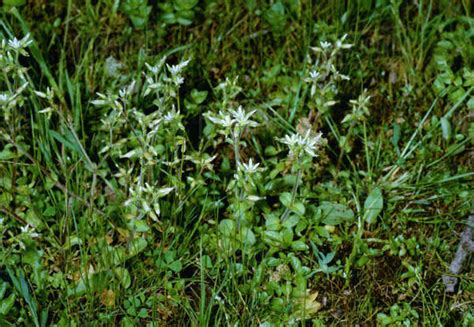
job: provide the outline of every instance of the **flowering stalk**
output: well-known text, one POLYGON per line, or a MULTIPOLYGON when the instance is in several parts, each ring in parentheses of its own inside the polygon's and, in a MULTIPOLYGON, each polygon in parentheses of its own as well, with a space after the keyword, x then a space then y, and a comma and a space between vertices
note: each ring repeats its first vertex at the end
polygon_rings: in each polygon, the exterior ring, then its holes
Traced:
MULTIPOLYGON (((235 110, 230 109, 228 113, 221 110, 218 115, 214 115, 211 113, 204 114, 211 122, 224 128, 220 133, 224 135, 228 141, 228 142, 232 144, 234 153, 236 174, 235 175, 237 182, 239 179, 241 173, 252 170, 257 169, 258 165, 253 165, 252 160, 247 164, 242 164, 240 153, 240 143, 242 132, 245 128, 258 126, 258 123, 250 119, 255 112, 254 110, 247 113, 243 109, 241 105, 235 110)), ((243 186, 236 191, 236 196, 238 203, 238 207, 237 226, 240 227, 241 203, 243 202, 245 194, 244 193, 243 186)))
POLYGON ((302 166, 305 158, 309 157, 313 158, 318 156, 317 151, 323 142, 322 133, 313 133, 309 128, 304 136, 294 133, 291 135, 287 135, 282 139, 280 141, 288 146, 290 158, 296 158, 298 170, 296 181, 293 187, 291 195, 291 201, 289 207, 286 208, 281 218, 284 222, 289 216, 291 208, 295 203, 299 183, 302 177, 303 170, 302 166))
MULTIPOLYGON (((301 179, 303 170, 301 166, 301 162, 298 162, 299 169, 298 170, 296 181, 292 189, 290 207, 291 207, 294 205, 296 198, 298 187, 299 182, 301 179)), ((281 219, 283 223, 286 219, 287 219, 290 213, 290 209, 287 207, 284 212, 281 219)))

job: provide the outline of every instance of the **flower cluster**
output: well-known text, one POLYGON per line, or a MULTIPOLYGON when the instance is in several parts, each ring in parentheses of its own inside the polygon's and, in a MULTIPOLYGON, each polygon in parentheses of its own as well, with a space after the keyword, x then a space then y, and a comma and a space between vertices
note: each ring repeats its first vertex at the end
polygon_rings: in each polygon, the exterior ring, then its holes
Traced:
POLYGON ((26 49, 32 42, 28 33, 24 38, 20 39, 14 38, 10 40, 3 39, 0 44, 0 66, 3 73, 0 79, 0 84, 7 86, 7 90, 0 90, 0 108, 3 113, 4 119, 5 122, 9 122, 13 110, 22 104, 25 99, 22 93, 26 90, 28 83, 26 75, 27 69, 20 64, 19 57, 22 56, 28 56, 26 49))
POLYGON ((311 48, 316 55, 316 60, 313 60, 310 56, 308 61, 311 65, 308 69, 307 77, 303 80, 310 85, 310 95, 315 101, 314 105, 320 112, 324 113, 328 112, 329 108, 336 105, 335 96, 338 92, 336 82, 343 80, 349 80, 349 77, 340 73, 337 69, 335 64, 338 53, 342 50, 350 49, 352 45, 345 42, 347 34, 337 40, 334 44, 328 41, 321 41, 319 46, 311 48))
POLYGON ((9 40, 3 39, 1 45, 2 49, 10 50, 16 53, 20 54, 24 56, 28 56, 26 49, 32 42, 30 38, 30 34, 29 33, 25 35, 25 37, 19 40, 15 37, 13 39, 9 40))
POLYGON ((191 59, 189 59, 182 62, 177 65, 167 66, 168 69, 171 74, 171 78, 174 84, 179 85, 183 83, 184 83, 184 79, 181 74, 181 73, 185 67, 189 64, 190 60, 191 59))
POLYGON ((220 125, 225 128, 237 127, 241 128, 250 127, 257 127, 258 123, 250 119, 257 110, 253 110, 247 113, 244 110, 241 105, 235 110, 229 110, 229 113, 227 113, 220 111, 218 115, 214 115, 211 113, 206 113, 205 115, 213 124, 220 125))
POLYGON ((152 220, 157 221, 161 213, 160 207, 158 199, 163 197, 171 193, 175 188, 173 187, 167 187, 157 188, 145 183, 145 187, 138 184, 133 188, 129 188, 129 192, 130 194, 129 198, 125 201, 124 206, 129 207, 134 206, 138 211, 137 215, 134 219, 141 219, 146 216, 149 216, 152 220))
POLYGON ((369 114, 369 110, 368 108, 371 96, 368 95, 365 89, 364 92, 355 100, 353 99, 349 101, 352 107, 352 112, 346 115, 342 121, 343 125, 347 123, 352 124, 359 122, 365 121, 369 114))
POLYGON ((290 155, 292 157, 299 157, 305 153, 311 157, 318 157, 317 150, 322 144, 324 139, 321 132, 315 134, 309 129, 304 136, 294 133, 290 135, 286 135, 284 138, 280 139, 280 142, 285 144, 288 146, 290 155))

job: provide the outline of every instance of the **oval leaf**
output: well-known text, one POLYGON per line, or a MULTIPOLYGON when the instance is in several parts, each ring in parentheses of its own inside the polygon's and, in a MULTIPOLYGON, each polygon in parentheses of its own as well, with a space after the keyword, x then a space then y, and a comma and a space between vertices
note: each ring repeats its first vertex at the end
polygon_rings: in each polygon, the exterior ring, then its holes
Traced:
POLYGON ((364 220, 371 224, 375 223, 378 216, 381 212, 383 208, 383 196, 381 190, 377 187, 371 191, 366 200, 364 204, 364 220))

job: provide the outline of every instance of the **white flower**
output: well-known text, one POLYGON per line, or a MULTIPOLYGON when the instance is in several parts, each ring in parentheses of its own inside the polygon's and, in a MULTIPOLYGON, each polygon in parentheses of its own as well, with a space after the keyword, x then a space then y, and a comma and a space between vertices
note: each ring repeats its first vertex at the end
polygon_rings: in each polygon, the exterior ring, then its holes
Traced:
POLYGON ((314 70, 310 72, 310 78, 314 80, 315 80, 321 75, 318 71, 314 70))
POLYGON ((349 49, 354 45, 346 43, 343 43, 346 38, 347 38, 347 34, 345 34, 342 38, 336 41, 336 48, 349 49))
POLYGON ((107 75, 111 77, 116 77, 114 78, 120 77, 120 71, 123 67, 124 69, 124 64, 119 61, 112 56, 110 56, 106 59, 104 69, 107 75))
POLYGON ((280 143, 281 142, 290 146, 298 145, 300 142, 301 136, 295 133, 294 133, 290 135, 286 135, 283 139, 280 139, 280 143))
POLYGON ((30 37, 29 32, 23 39, 19 40, 16 37, 11 40, 8 41, 8 46, 14 50, 16 50, 17 51, 22 49, 25 48, 33 42, 28 38, 30 37))
POLYGON ((41 235, 39 233, 35 232, 31 232, 30 235, 32 238, 37 238, 41 235))
POLYGON ((187 60, 182 62, 177 65, 173 65, 171 66, 167 65, 168 69, 172 75, 178 75, 182 70, 184 68, 189 64, 190 60, 190 59, 187 60))
POLYGON ((322 133, 320 132, 313 136, 311 134, 311 130, 308 130, 306 135, 304 138, 304 149, 310 156, 315 157, 318 155, 315 152, 321 143, 322 141, 322 133))
POLYGON ((319 79, 321 75, 321 73, 313 69, 313 70, 309 72, 309 78, 305 78, 305 82, 312 83, 317 82, 319 79))
POLYGON ((220 111, 218 116, 214 116, 210 113, 206 113, 205 116, 214 124, 223 126, 224 128, 228 128, 232 127, 235 121, 235 120, 231 118, 231 116, 220 111))
POLYGON ((342 74, 340 74, 337 70, 335 73, 336 77, 340 78, 342 80, 350 80, 350 77, 346 75, 342 74))
POLYGON ((36 91, 34 91, 36 95, 40 97, 40 98, 47 99, 52 99, 54 95, 54 91, 48 86, 46 89, 46 92, 36 91))
POLYGON ((331 47, 331 43, 326 41, 322 41, 320 42, 321 48, 326 49, 330 48, 331 47))
POLYGON ((122 98, 124 98, 132 94, 134 90, 136 82, 137 81, 133 80, 130 85, 119 90, 119 96, 122 98))
POLYGON ((180 85, 184 83, 184 78, 180 76, 178 76, 177 78, 176 76, 175 83, 178 85, 180 85))
MULTIPOLYGON (((36 91, 35 89, 34 93, 39 97, 43 98, 47 98, 47 94, 43 92, 39 91, 36 91)), ((1 99, 0 101, 1 103, 1 99)))
POLYGON ((33 230, 36 229, 29 224, 26 225, 20 228, 21 232, 25 234, 29 234, 30 237, 35 238, 39 237, 41 235, 33 230))
POLYGON ((165 188, 161 188, 156 191, 155 195, 159 197, 163 197, 167 195, 173 191, 174 189, 174 187, 163 187, 165 188))
POLYGON ((212 157, 207 154, 202 155, 198 153, 194 153, 193 155, 187 155, 186 154, 185 159, 190 161, 195 164, 207 169, 212 170, 213 167, 212 162, 217 156, 217 155, 212 156, 212 157))
POLYGON ((291 135, 287 135, 279 141, 288 145, 290 151, 290 155, 294 155, 296 153, 300 153, 301 149, 302 150, 312 157, 317 157, 316 149, 322 144, 322 133, 318 133, 312 136, 311 130, 308 129, 307 133, 304 137, 298 134, 294 133, 291 135))
POLYGON ((357 100, 352 99, 348 101, 354 106, 357 107, 367 107, 369 103, 371 96, 367 94, 367 90, 364 90, 362 94, 360 95, 359 96, 357 100))
POLYGON ((249 161, 247 164, 245 163, 239 165, 239 169, 249 174, 253 174, 257 172, 258 170, 262 170, 258 168, 260 164, 261 163, 256 163, 254 164, 252 159, 249 159, 249 161))
POLYGON ((0 93, 0 104, 4 104, 8 103, 10 99, 10 95, 9 95, 6 93, 0 93))
POLYGON ((248 197, 247 195, 247 200, 249 200, 251 202, 256 202, 261 200, 265 200, 265 197, 261 197, 254 195, 249 195, 248 197))
POLYGON ((12 48, 16 50, 20 49, 22 46, 20 41, 15 37, 13 40, 9 40, 8 43, 8 45, 12 48))
POLYGON ((173 105, 173 109, 167 113, 163 116, 164 121, 168 123, 171 122, 179 116, 180 112, 175 110, 173 105))
POLYGON ((258 123, 252 120, 250 120, 250 117, 257 111, 255 110, 252 111, 246 114, 241 105, 235 110, 230 110, 230 112, 234 118, 235 121, 238 125, 242 127, 247 126, 254 127, 258 126, 258 123))
POLYGON ((146 66, 150 71, 151 72, 156 75, 159 71, 160 67, 158 65, 152 66, 147 63, 145 63, 146 66))

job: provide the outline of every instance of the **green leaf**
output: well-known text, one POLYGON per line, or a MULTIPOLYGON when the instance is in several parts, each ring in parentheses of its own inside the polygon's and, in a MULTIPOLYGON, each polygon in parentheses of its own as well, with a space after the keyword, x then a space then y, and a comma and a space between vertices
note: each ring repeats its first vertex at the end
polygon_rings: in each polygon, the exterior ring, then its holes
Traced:
POLYGON ((300 219, 299 217, 295 215, 291 215, 290 217, 283 222, 282 226, 287 228, 291 228, 298 224, 298 223, 300 219))
POLYGON ((0 299, 4 299, 3 298, 8 287, 9 286, 7 282, 6 282, 1 279, 0 280, 0 285, 1 283, 0 290, 0 299))
POLYGON ((378 216, 381 212, 383 208, 383 196, 381 190, 377 187, 372 190, 365 201, 364 206, 364 219, 367 223, 371 224, 375 223, 378 216))
POLYGON ((282 234, 276 231, 265 231, 263 234, 263 241, 272 246, 279 246, 282 241, 282 234))
POLYGON ((174 261, 168 265, 168 269, 169 268, 173 271, 177 273, 181 271, 182 269, 182 264, 180 260, 176 260, 174 261))
POLYGON ((200 91, 196 89, 193 89, 191 92, 191 97, 193 100, 195 104, 200 104, 205 101, 206 97, 207 99, 208 91, 200 91))
POLYGON ((296 240, 298 241, 293 241, 291 245, 292 249, 296 251, 305 251, 309 249, 308 245, 303 241, 301 240, 296 240))
POLYGON ((49 132, 50 136, 70 150, 77 153, 82 159, 83 155, 83 154, 79 146, 75 143, 64 136, 53 130, 49 130, 49 132))
POLYGON ((269 9, 264 12, 264 18, 267 22, 272 28, 274 32, 280 33, 284 31, 286 24, 287 18, 285 13, 285 9, 284 5, 280 2, 275 2, 269 9))
POLYGON ((26 4, 26 0, 4 0, 4 5, 7 6, 21 6, 25 4, 26 4))
POLYGON ((123 264, 126 260, 127 259, 126 255, 126 251, 124 247, 113 247, 110 253, 111 253, 112 264, 115 266, 117 266, 123 264))
POLYGON ((290 208, 292 199, 291 193, 287 192, 285 192, 281 194, 279 198, 280 202, 287 208, 290 208))
POLYGON ((447 117, 442 117, 440 121, 441 122, 442 134, 444 139, 447 140, 450 138, 451 134, 451 125, 447 117))
POLYGON ((294 234, 292 229, 287 229, 289 228, 285 229, 284 229, 282 233, 282 239, 283 243, 287 246, 291 245, 291 244, 293 240, 294 234))
POLYGON ((176 10, 189 10, 196 6, 198 2, 198 0, 174 0, 174 2, 176 10))
POLYGON ((296 202, 291 206, 291 210, 301 216, 303 216, 305 212, 305 208, 304 204, 300 202, 296 202))
POLYGON ((229 219, 223 219, 219 224, 218 228, 221 233, 226 236, 230 236, 234 234, 235 232, 236 226, 234 221, 229 219))
POLYGON ((17 155, 8 148, 6 146, 5 149, 1 151, 0 152, 0 160, 10 160, 15 158, 16 156, 17 155))
POLYGON ((243 227, 241 231, 242 237, 244 244, 252 246, 253 245, 256 243, 256 239, 255 235, 251 229, 246 227, 243 227))
POLYGON ((132 240, 129 245, 129 257, 132 257, 138 254, 144 250, 147 246, 147 241, 143 238, 137 238, 133 240, 132 240))
POLYGON ((13 292, 9 297, 0 301, 0 315, 2 316, 6 316, 13 306, 16 298, 16 296, 13 292))
POLYGON ((321 210, 322 218, 322 223, 329 225, 336 225, 340 224, 344 222, 351 222, 354 218, 354 214, 352 210, 346 206, 341 204, 334 203, 326 201, 323 201, 321 205, 317 208, 321 210))
POLYGON ((141 233, 146 232, 150 230, 150 228, 145 220, 132 220, 130 225, 128 226, 134 228, 135 232, 137 232, 141 233))
POLYGON ((43 212, 43 216, 48 217, 54 217, 56 214, 56 208, 53 206, 49 206, 49 204, 43 212))
POLYGON ((131 284, 131 278, 129 273, 127 269, 120 267, 114 269, 114 272, 121 284, 125 289, 129 288, 131 284))
POLYGON ((271 216, 267 219, 266 220, 265 225, 267 230, 278 231, 281 227, 280 220, 279 218, 274 216, 271 216))

